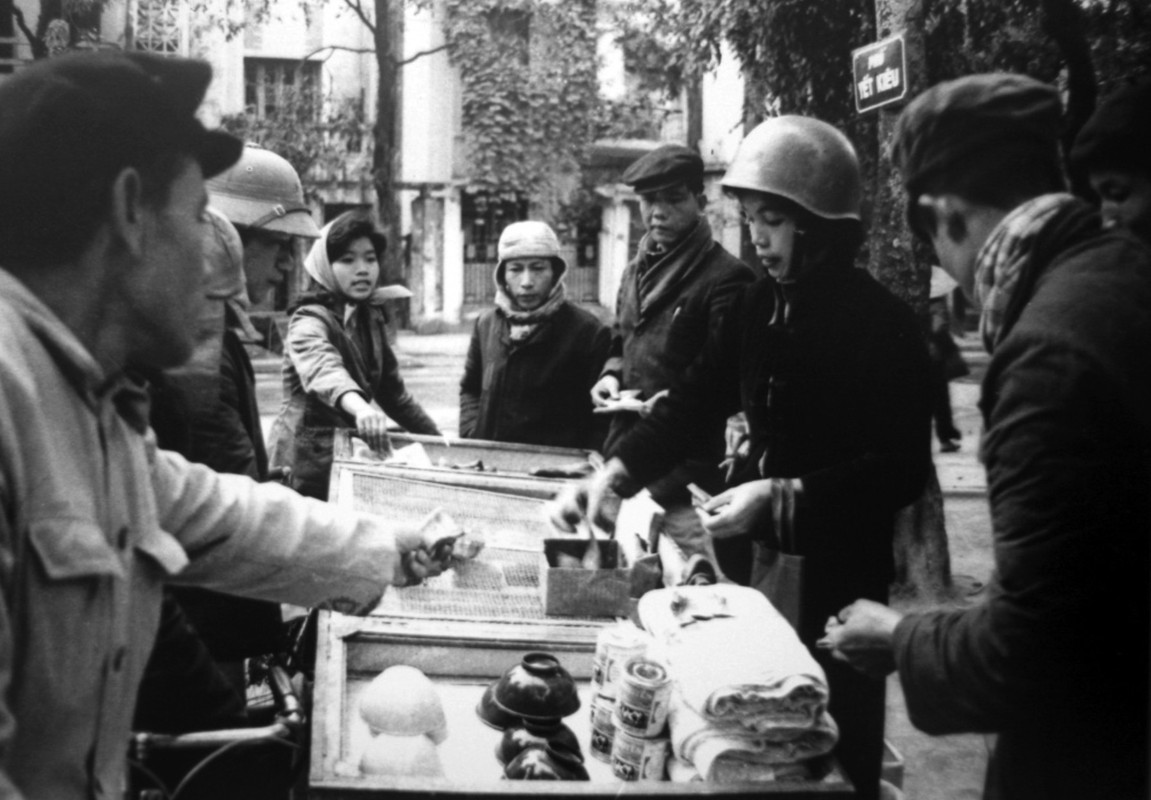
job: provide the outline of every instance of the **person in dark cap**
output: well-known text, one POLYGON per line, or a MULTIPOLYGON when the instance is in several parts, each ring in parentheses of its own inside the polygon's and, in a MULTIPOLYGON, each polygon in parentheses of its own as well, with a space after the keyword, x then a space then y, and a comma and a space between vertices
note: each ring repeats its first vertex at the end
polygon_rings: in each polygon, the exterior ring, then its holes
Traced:
POLYGON ((1057 151, 1062 109, 1056 88, 1023 75, 974 75, 934 86, 908 105, 897 122, 892 154, 908 193, 908 214, 915 232, 933 245, 942 265, 982 307, 981 332, 991 356, 982 388, 983 442, 996 565, 984 602, 970 608, 903 614, 873 602, 858 600, 829 622, 824 645, 861 669, 881 675, 897 669, 911 721, 929 734, 999 733, 986 775, 985 798, 1144 798, 1148 797, 1149 550, 1151 499, 1151 251, 1129 231, 1102 231, 1099 216, 1086 203, 1064 192, 1057 151))
MULTIPOLYGON (((705 213, 704 166, 700 155, 686 146, 671 144, 658 147, 636 160, 625 171, 621 179, 635 190, 646 231, 635 256, 621 276, 609 355, 591 395, 597 412, 613 414, 603 453, 609 456, 623 435, 669 390, 673 382, 700 353, 709 331, 716 329, 740 290, 755 279, 754 271, 714 241, 705 213)), ((720 569, 746 581, 748 574, 747 542, 720 543, 718 553, 713 552, 690 502, 687 484, 692 482, 712 493, 723 486, 719 465, 725 454, 723 427, 697 435, 680 466, 648 487, 653 498, 666 509, 665 528, 690 553, 701 552, 720 560, 720 569)))
POLYGON ((1104 224, 1108 226, 1124 226, 1151 243, 1151 113, 1151 79, 1145 78, 1138 82, 1126 85, 1104 100, 1078 134, 1070 154, 1073 169, 1085 172, 1093 189, 1099 196, 1104 224))
POLYGON ((67 56, 34 63, 0 85, 0 341, 0 549, 0 796, 72 799, 120 796, 136 688, 157 631, 164 583, 203 586, 266 600, 363 612, 374 606, 387 586, 416 582, 440 569, 417 530, 365 514, 341 511, 243 475, 223 475, 157 447, 148 426, 147 396, 134 371, 173 368, 191 355, 201 314, 204 228, 207 223, 204 178, 224 170, 240 156, 241 142, 225 133, 206 130, 195 116, 211 78, 210 66, 199 61, 111 51, 67 56))

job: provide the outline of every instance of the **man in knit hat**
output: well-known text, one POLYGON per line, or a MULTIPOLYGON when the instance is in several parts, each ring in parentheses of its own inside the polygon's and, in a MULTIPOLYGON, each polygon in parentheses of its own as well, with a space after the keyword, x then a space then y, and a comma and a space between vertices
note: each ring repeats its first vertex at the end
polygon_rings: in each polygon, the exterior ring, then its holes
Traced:
POLYGON ((1016 74, 973 75, 935 86, 908 104, 897 123, 893 154, 907 190, 911 228, 933 245, 942 265, 982 307, 981 332, 991 357, 981 391, 984 431, 980 454, 987 470, 996 569, 983 602, 967 609, 906 614, 860 599, 830 621, 824 644, 857 667, 881 677, 896 668, 912 723, 930 734, 999 733, 986 778, 987 798, 1146 798, 1148 794, 1148 665, 1151 636, 1148 541, 1151 524, 1151 250, 1127 231, 1102 232, 1097 213, 1064 190, 1057 144, 1062 111, 1056 87, 1016 74))
MULTIPOLYGON (((621 179, 635 190, 646 232, 635 256, 621 276, 610 354, 591 395, 598 410, 613 415, 604 454, 608 457, 623 436, 700 354, 710 331, 716 330, 742 288, 754 281, 754 271, 715 242, 705 213, 704 164, 698 153, 683 145, 669 144, 658 147, 630 164, 621 179), (619 403, 623 390, 646 402, 638 411, 635 403, 619 403)), ((689 551, 715 555, 691 505, 687 484, 694 483, 711 493, 723 489, 723 474, 718 466, 725 456, 724 430, 720 429, 695 436, 689 458, 660 480, 647 487, 655 500, 667 509, 666 530, 689 551)), ((741 583, 750 579, 750 544, 744 536, 717 543, 722 571, 741 583)))
POLYGON ((1151 79, 1146 78, 1139 82, 1124 86, 1104 100, 1078 134, 1070 155, 1072 168, 1086 172, 1092 188, 1099 195, 1104 225, 1127 227, 1145 240, 1151 243, 1151 113, 1151 79))
POLYGON ((555 232, 543 221, 522 221, 507 226, 500 236, 495 274, 496 306, 477 319, 467 356, 460 392, 460 437, 601 450, 606 431, 605 419, 594 414, 589 393, 607 356, 611 332, 594 314, 566 300, 564 278, 567 269, 555 232))

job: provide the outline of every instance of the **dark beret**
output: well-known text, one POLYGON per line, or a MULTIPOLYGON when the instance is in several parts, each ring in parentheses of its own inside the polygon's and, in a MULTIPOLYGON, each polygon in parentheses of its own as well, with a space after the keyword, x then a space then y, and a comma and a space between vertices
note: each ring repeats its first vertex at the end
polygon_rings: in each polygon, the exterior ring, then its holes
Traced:
POLYGON ((1101 166, 1136 167, 1151 170, 1151 80, 1127 85, 1108 96, 1098 107, 1079 133, 1071 150, 1070 159, 1075 167, 1085 169, 1101 166))
POLYGON ((1058 139, 1062 122, 1062 108, 1057 90, 1053 86, 1024 75, 997 73, 973 75, 935 85, 917 96, 902 112, 896 124, 891 154, 909 194, 917 195, 932 177, 975 154, 1005 146, 1033 146, 1040 152, 1049 152, 1058 164, 1058 139))
POLYGON ((143 165, 168 153, 187 153, 198 161, 206 177, 219 173, 239 159, 243 142, 224 132, 206 130, 195 116, 211 79, 211 68, 206 62, 137 52, 102 51, 66 55, 33 63, 0 84, 0 169, 6 192, 20 193, 25 187, 21 179, 43 182, 61 181, 61 188, 81 179, 109 176, 130 165, 143 165))
POLYGON ((703 161, 699 154, 690 148, 680 145, 663 145, 640 157, 627 168, 622 177, 623 182, 631 186, 639 193, 660 191, 681 184, 696 192, 701 191, 703 184, 703 161))

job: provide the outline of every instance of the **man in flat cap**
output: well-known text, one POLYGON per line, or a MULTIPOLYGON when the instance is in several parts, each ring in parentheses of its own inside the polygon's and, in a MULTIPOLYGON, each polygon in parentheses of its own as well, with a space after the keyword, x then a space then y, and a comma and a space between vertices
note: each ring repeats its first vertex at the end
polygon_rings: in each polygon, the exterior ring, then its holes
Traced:
MULTIPOLYGON (((658 147, 629 165, 622 179, 635 190, 646 231, 635 257, 624 271, 618 293, 611 348, 599 380, 592 389, 592 400, 598 411, 614 414, 603 453, 609 457, 624 433, 661 397, 700 353, 708 336, 731 306, 738 292, 755 278, 753 270, 714 241, 705 213, 704 170, 700 155, 686 146, 670 144, 658 147), (634 404, 618 404, 623 390, 647 405, 639 412, 634 404)), ((711 492, 722 489, 722 476, 718 466, 725 454, 722 429, 695 438, 691 457, 666 477, 648 487, 654 499, 667 509, 667 530, 691 551, 704 535, 685 487, 691 481, 711 492)), ((720 544, 722 568, 746 580, 750 575, 749 560, 750 544, 735 540, 720 544)))
POLYGON ((212 74, 206 62, 104 51, 37 62, 0 84, 0 360, 0 796, 60 799, 120 798, 136 689, 157 629, 163 583, 203 586, 267 600, 361 612, 373 606, 388 585, 405 585, 437 570, 417 532, 372 516, 344 512, 246 476, 222 475, 154 446, 143 387, 131 377, 134 369, 163 369, 179 364, 191 354, 202 301, 202 238, 207 219, 204 179, 237 161, 242 143, 226 134, 207 130, 194 118, 212 74))
POLYGON ((985 429, 981 453, 987 472, 997 567, 983 603, 970 608, 903 615, 876 603, 857 601, 829 623, 825 644, 859 668, 882 675, 897 668, 912 722, 927 733, 998 732, 986 779, 986 798, 1144 798, 1148 797, 1149 537, 1151 533, 1151 293, 1151 251, 1130 232, 1102 231, 1099 217, 1088 205, 1064 192, 1057 146, 1062 110, 1055 88, 1022 75, 974 75, 935 86, 914 100, 900 116, 892 153, 909 195, 908 217, 915 232, 932 244, 943 266, 982 307, 981 332, 991 358, 981 392, 985 429))

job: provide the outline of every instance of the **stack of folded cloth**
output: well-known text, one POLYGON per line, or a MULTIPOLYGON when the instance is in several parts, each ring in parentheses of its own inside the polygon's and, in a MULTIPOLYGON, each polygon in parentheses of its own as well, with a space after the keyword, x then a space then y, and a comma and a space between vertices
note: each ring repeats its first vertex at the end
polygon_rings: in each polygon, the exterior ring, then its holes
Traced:
POLYGON ((642 625, 656 640, 648 653, 666 662, 672 682, 669 721, 674 760, 669 769, 672 780, 702 779, 717 782, 807 778, 811 760, 831 752, 839 733, 827 710, 828 692, 825 674, 784 618, 757 589, 728 584, 683 586, 647 592, 639 601, 638 612, 642 625))

